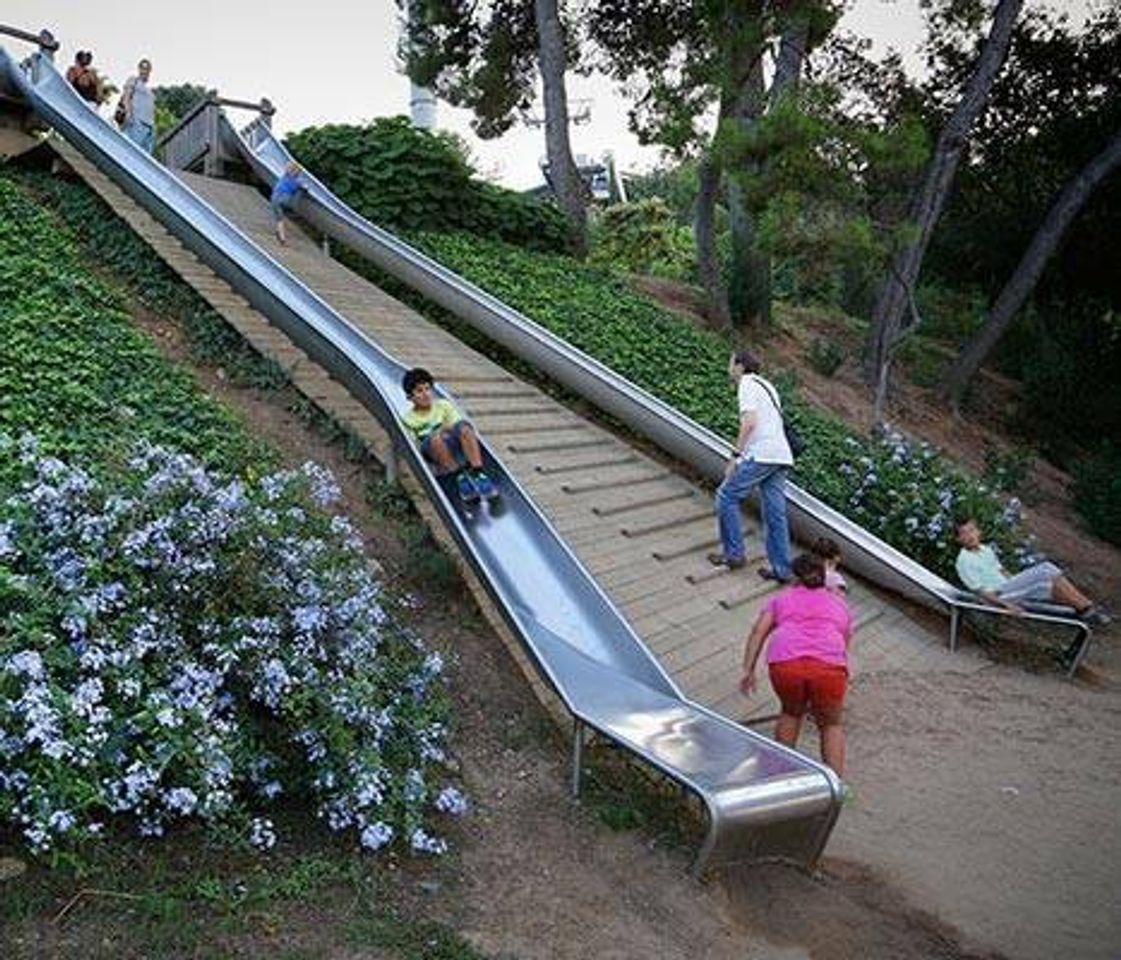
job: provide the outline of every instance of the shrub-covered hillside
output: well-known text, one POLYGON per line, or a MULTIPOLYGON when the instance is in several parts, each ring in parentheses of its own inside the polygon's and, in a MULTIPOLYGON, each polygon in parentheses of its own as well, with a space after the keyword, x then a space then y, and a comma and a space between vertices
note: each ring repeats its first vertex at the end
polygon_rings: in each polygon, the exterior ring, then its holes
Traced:
POLYGON ((566 249, 567 231, 563 217, 553 205, 477 179, 464 154, 464 147, 451 135, 416 129, 406 117, 378 118, 365 126, 335 124, 309 128, 288 136, 284 142, 297 159, 328 184, 337 195, 377 225, 390 230, 462 230, 481 237, 498 237, 525 247, 556 252, 566 249))
POLYGON ((185 820, 202 822, 215 838, 268 848, 278 839, 271 813, 281 802, 311 811, 370 850, 393 846, 431 854, 445 851, 438 820, 465 810, 465 799, 447 780, 444 765, 449 708, 440 682, 441 660, 394 620, 393 604, 373 575, 354 528, 330 507, 339 495, 332 476, 314 464, 278 471, 276 454, 254 440, 242 422, 206 398, 133 327, 121 295, 84 267, 74 236, 19 185, 0 173, 0 313, 5 333, 0 354, 0 825, 36 854, 58 857, 125 826, 152 837, 185 820))

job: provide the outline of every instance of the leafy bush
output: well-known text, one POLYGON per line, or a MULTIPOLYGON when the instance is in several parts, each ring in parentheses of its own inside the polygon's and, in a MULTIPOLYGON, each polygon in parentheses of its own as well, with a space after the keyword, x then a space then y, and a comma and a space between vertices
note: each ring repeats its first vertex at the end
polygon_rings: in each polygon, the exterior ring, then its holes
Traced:
POLYGON ((844 361, 844 352, 835 342, 818 338, 812 342, 807 354, 807 359, 811 367, 820 374, 827 377, 832 377, 844 361))
POLYGON ((1092 533, 1121 547, 1121 449, 1106 443, 1098 453, 1075 468, 1074 473, 1074 504, 1092 533))
POLYGON ((154 87, 152 91, 157 107, 163 107, 172 119, 173 124, 177 123, 202 101, 208 97, 209 93, 208 89, 202 85, 190 83, 182 83, 173 85, 159 85, 154 87))
POLYGON ((323 512, 339 495, 332 476, 316 464, 247 481, 209 472, 188 456, 141 444, 113 485, 100 483, 84 470, 40 453, 33 437, 0 438, 0 454, 19 462, 16 491, 0 505, 0 791, 0 819, 16 826, 36 854, 70 847, 99 834, 111 816, 128 818, 144 836, 159 836, 167 826, 189 816, 265 849, 276 841, 275 827, 261 812, 279 795, 309 796, 332 830, 354 830, 362 846, 376 850, 397 839, 418 852, 443 853, 447 843, 426 831, 428 812, 462 813, 466 803, 456 788, 438 785, 448 707, 435 685, 442 661, 394 623, 362 552, 361 539, 345 518, 323 512))
POLYGON ((1121 438, 1121 391, 1116 390, 1116 375, 1121 359, 1121 327, 1104 322, 1112 314, 1098 303, 1099 310, 1070 308, 1045 314, 1028 311, 1010 330, 1008 345, 1002 341, 1001 357, 1013 372, 1022 371, 1023 389, 1019 423, 1050 460, 1061 467, 1097 448, 1100 438, 1121 438))
MULTIPOLYGON (((528 253, 504 244, 461 235, 419 234, 412 239, 429 254, 669 404, 723 436, 732 437, 736 427, 735 401, 725 386, 729 342, 725 337, 697 328, 630 290, 618 275, 559 256, 528 253)), ((974 513, 1013 569, 1035 556, 1020 527, 1018 502, 1005 503, 926 444, 915 444, 893 430, 878 439, 857 435, 844 424, 801 403, 793 384, 780 379, 786 412, 810 445, 797 464, 797 480, 816 496, 928 566, 953 580, 956 551, 951 529, 952 512, 960 507, 974 513)))
POLYGON ((901 343, 896 357, 906 368, 909 379, 920 386, 931 388, 942 382, 946 374, 949 360, 945 352, 938 350, 930 338, 920 335, 911 335, 901 343))
POLYGON ((484 237, 494 237, 534 249, 560 251, 567 248, 568 228, 557 207, 475 179, 472 169, 451 136, 414 128, 406 117, 378 118, 366 126, 330 125, 309 128, 287 136, 285 144, 299 161, 328 185, 333 192, 369 220, 389 230, 463 230, 484 237))
POLYGON ((603 212, 596 225, 590 259, 593 263, 625 271, 683 280, 691 278, 694 271, 695 253, 690 229, 678 225, 668 205, 658 197, 631 203, 613 205, 603 212))
MULTIPOLYGON (((674 165, 662 165, 642 174, 628 177, 627 190, 630 200, 639 202, 649 199, 659 199, 669 207, 677 223, 687 226, 691 223, 698 190, 698 160, 690 159, 674 165)), ((719 214, 724 214, 723 207, 718 207, 719 214)))
POLYGON ((984 455, 985 466, 983 480, 995 489, 1005 493, 1025 494, 1029 474, 1034 458, 1034 453, 1030 448, 1021 446, 1004 451, 991 447, 986 448, 984 455))

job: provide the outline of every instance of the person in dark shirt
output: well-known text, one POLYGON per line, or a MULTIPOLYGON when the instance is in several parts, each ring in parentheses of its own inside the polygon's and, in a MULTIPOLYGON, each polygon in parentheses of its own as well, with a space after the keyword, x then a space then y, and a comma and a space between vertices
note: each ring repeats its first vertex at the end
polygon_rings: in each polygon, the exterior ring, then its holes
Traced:
POLYGON ((101 82, 96 72, 91 66, 93 57, 91 51, 79 50, 75 56, 75 61, 67 71, 66 76, 67 80, 84 100, 96 104, 101 102, 101 82))

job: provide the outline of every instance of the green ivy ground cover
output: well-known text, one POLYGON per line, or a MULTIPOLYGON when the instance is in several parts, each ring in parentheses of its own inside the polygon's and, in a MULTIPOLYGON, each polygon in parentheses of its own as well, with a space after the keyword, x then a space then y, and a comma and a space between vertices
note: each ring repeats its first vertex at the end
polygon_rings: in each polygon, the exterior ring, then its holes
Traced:
MULTIPOLYGON (((632 291, 623 277, 605 268, 583 265, 566 256, 538 253, 464 234, 419 233, 410 238, 428 254, 702 424, 729 438, 736 430, 735 402, 725 376, 731 340, 698 328, 632 291)), ((951 524, 955 511, 975 513, 1011 568, 1017 568, 1037 557, 1021 527, 1019 501, 1002 499, 925 443, 916 443, 890 429, 880 438, 868 438, 800 401, 791 378, 779 376, 788 413, 810 445, 798 462, 797 479, 807 490, 947 578, 956 579, 953 564, 957 549, 951 524)))
POLYGON ((236 384, 278 388, 287 381, 285 373, 277 364, 262 357, 190 287, 184 283, 108 205, 84 184, 36 172, 23 172, 16 182, 23 186, 64 224, 90 260, 111 273, 113 282, 119 282, 131 300, 163 316, 176 318, 186 336, 193 356, 203 363, 222 366, 236 384))
MULTIPOLYGON (((270 465, 274 458, 231 414, 199 394, 189 376, 171 365, 130 322, 123 298, 85 268, 77 241, 10 176, 0 172, 0 320, 4 333, 0 346, 0 430, 15 435, 27 430, 37 435, 46 451, 85 462, 111 462, 125 446, 141 438, 195 455, 206 464, 240 472, 250 465, 270 465)), ((0 463, 1 485, 5 465, 0 463)))

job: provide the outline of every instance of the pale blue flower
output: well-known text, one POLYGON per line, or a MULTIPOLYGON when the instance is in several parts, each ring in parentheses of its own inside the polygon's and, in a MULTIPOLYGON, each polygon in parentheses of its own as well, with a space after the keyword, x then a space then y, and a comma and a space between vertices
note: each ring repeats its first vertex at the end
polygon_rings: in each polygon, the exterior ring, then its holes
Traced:
POLYGON ((254 818, 251 823, 251 827, 249 841, 251 845, 258 849, 263 850, 271 849, 277 841, 277 837, 273 823, 267 818, 254 818))
POLYGON ((434 804, 437 810, 455 816, 464 814, 468 808, 467 798, 455 787, 447 786, 442 789, 434 804))
POLYGON ((363 829, 360 835, 360 842, 363 848, 375 851, 380 849, 392 841, 394 834, 393 827, 381 821, 376 821, 363 829))

